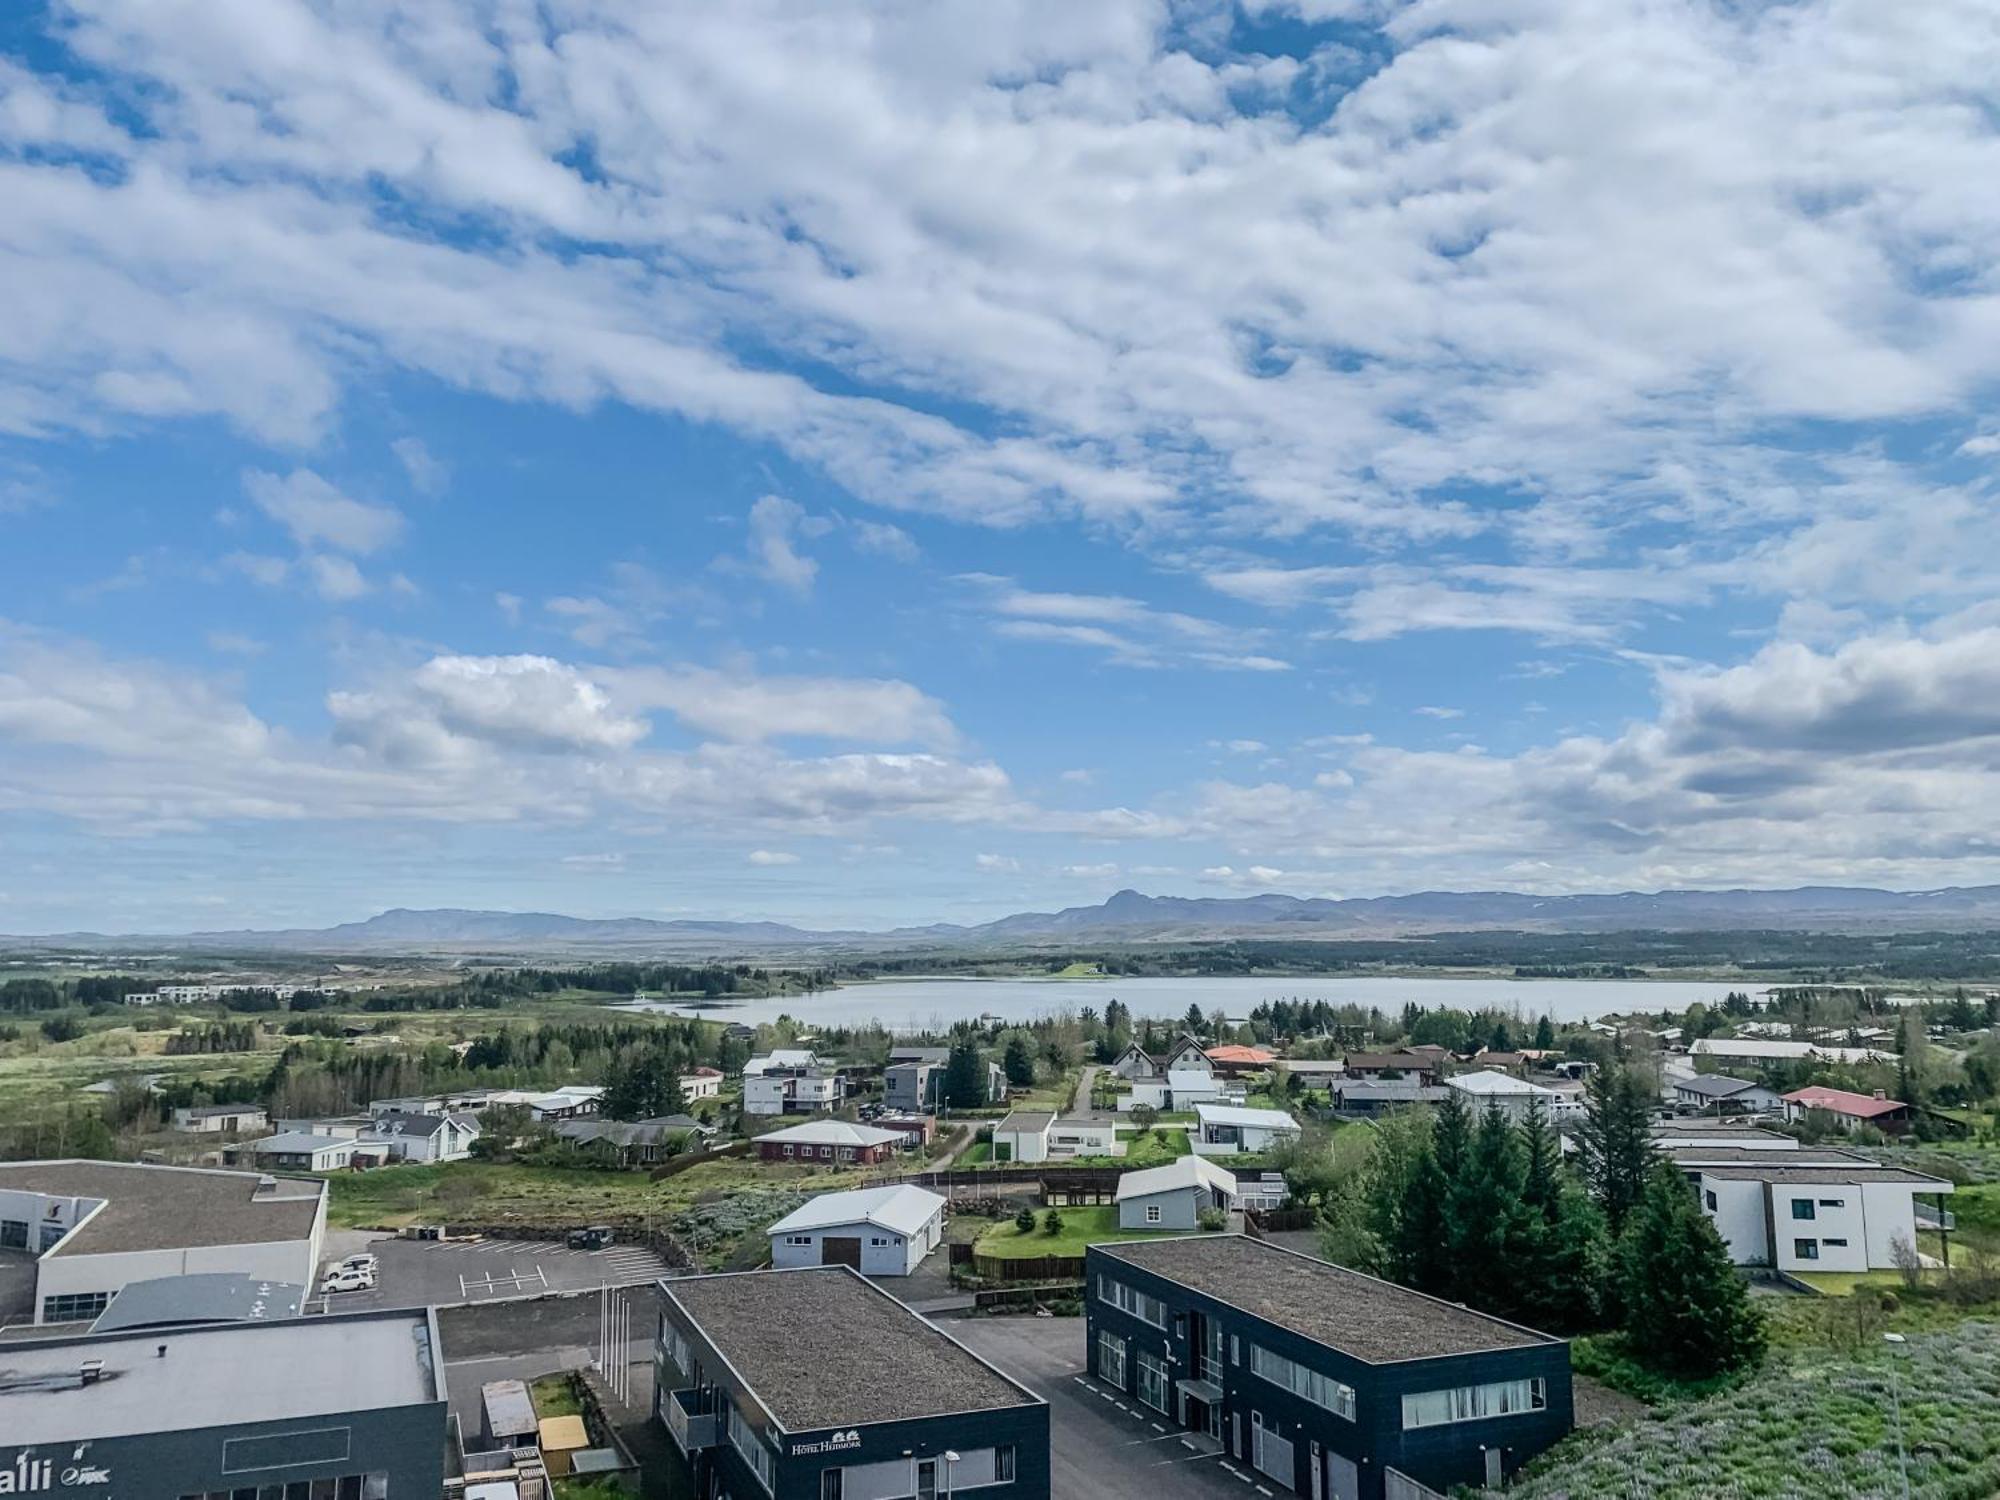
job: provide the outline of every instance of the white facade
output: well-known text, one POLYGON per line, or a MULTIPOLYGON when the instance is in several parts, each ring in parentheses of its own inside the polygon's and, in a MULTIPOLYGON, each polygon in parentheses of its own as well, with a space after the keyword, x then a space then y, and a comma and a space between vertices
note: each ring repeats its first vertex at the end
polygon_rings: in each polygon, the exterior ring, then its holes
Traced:
POLYGON ((1701 1200, 1738 1265, 1772 1266, 1785 1271, 1861 1272, 1896 1268, 1896 1242, 1917 1245, 1916 1193, 1949 1192, 1952 1184, 1936 1180, 1842 1181, 1843 1173, 1784 1172, 1765 1179, 1737 1172, 1702 1171, 1698 1186, 1701 1200))
POLYGON ((1052 1158, 1083 1156, 1120 1156, 1126 1153, 1126 1144, 1118 1139, 1116 1125, 1087 1123, 1057 1119, 1047 1133, 1048 1155, 1052 1158))
POLYGON ((940 1195, 912 1186, 823 1194, 768 1229, 773 1267, 783 1269, 849 1263, 868 1276, 900 1276, 910 1274, 942 1240, 946 1200, 940 1195))
POLYGON ((1008 1115, 995 1126, 992 1139, 994 1161, 1035 1163, 1047 1160, 1050 1154, 1050 1135, 1055 1123, 1054 1115, 1040 1112, 1015 1112, 1008 1115))
POLYGON ((221 1134, 244 1130, 265 1128, 268 1123, 266 1112, 261 1106, 247 1105, 193 1109, 175 1109, 171 1128, 178 1133, 221 1134))
POLYGON ((843 1097, 842 1077, 836 1073, 806 1072, 788 1069, 744 1074, 744 1113, 755 1115, 774 1115, 831 1111, 838 1107, 843 1097))
POLYGON ((1221 1156, 1268 1151, 1298 1138, 1302 1132, 1296 1120, 1282 1111, 1203 1104, 1196 1107, 1198 1126, 1191 1134, 1191 1144, 1195 1153, 1204 1156, 1221 1156))
POLYGON ((1585 1112, 1580 1099, 1498 1072, 1486 1070, 1448 1078, 1444 1085, 1461 1095, 1469 1109, 1481 1114, 1490 1106, 1495 1107, 1515 1125, 1525 1122, 1536 1102, 1540 1103, 1546 1118, 1552 1122, 1579 1116, 1585 1112))
POLYGON ((692 1073, 680 1075, 679 1085, 684 1100, 690 1103, 719 1096, 724 1077, 718 1069, 702 1068, 692 1073))

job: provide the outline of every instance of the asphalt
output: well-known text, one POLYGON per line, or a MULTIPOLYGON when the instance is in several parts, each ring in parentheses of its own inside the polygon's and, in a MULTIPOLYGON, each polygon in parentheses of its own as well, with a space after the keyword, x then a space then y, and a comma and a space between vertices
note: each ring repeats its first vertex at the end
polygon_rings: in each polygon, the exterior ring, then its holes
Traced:
POLYGON ((36 1258, 27 1251, 9 1249, 0 1252, 0 1325, 32 1321, 35 1312, 36 1258))
POLYGON ((604 1285, 629 1285, 650 1282, 667 1273, 666 1264, 655 1254, 639 1246, 615 1245, 600 1251, 570 1250, 557 1241, 491 1240, 467 1243, 414 1241, 390 1237, 373 1240, 364 1247, 381 1261, 375 1289, 314 1297, 312 1306, 346 1310, 433 1305, 444 1307, 553 1292, 592 1290, 604 1285))
POLYGON ((1073 1500, 1212 1500, 1219 1496, 1252 1496, 1271 1487, 1260 1478, 1254 1485, 1244 1469, 1218 1454, 1197 1452, 1184 1437, 1122 1394, 1116 1395, 1084 1374, 1084 1322, 1081 1318, 996 1317, 955 1319, 945 1325, 953 1335, 1050 1402, 1052 1494, 1073 1500))

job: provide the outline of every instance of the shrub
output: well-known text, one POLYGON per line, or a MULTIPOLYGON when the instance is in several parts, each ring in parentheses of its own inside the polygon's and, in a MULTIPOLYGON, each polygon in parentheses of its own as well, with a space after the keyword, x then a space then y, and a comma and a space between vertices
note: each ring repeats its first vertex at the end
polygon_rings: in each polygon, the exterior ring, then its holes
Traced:
POLYGON ((1023 1207, 1015 1216, 1014 1222, 1017 1232, 1025 1235, 1033 1232, 1036 1221, 1032 1208, 1023 1207))
POLYGON ((1043 1231, 1045 1235, 1053 1237, 1061 1233, 1063 1226, 1063 1221, 1059 1211, 1054 1208, 1049 1208, 1043 1219, 1043 1231))

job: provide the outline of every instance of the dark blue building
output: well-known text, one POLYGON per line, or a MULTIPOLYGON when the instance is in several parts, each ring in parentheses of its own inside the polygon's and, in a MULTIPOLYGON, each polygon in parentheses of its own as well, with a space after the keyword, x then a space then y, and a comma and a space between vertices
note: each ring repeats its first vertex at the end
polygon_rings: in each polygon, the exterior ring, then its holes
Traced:
POLYGON ((1089 1247, 1086 1311, 1090 1374, 1183 1428, 1204 1434, 1287 1492, 1328 1500, 1392 1500, 1454 1485, 1493 1483, 1568 1433, 1573 1423, 1568 1343, 1350 1270, 1235 1234, 1125 1242, 1089 1247))
POLYGON ((661 1283, 663 1306, 657 1341, 656 1411, 688 1462, 687 1488, 700 1500, 934 1500, 971 1493, 985 1500, 1051 1500, 1047 1403, 849 1268, 832 1266, 681 1278, 661 1283))

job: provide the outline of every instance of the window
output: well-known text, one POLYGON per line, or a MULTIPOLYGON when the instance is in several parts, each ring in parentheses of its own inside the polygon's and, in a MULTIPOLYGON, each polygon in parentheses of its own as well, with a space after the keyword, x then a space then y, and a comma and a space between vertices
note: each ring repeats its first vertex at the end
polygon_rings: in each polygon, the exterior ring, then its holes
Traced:
POLYGON ((365 1473, 352 1473, 325 1479, 239 1488, 232 1491, 215 1491, 182 1495, 179 1500, 314 1500, 314 1496, 330 1496, 337 1500, 388 1500, 389 1490, 388 1475, 385 1470, 365 1473))
POLYGON ((1013 1445, 997 1447, 994 1451, 994 1479, 996 1483, 1012 1483, 1016 1477, 1016 1450, 1013 1445))
POLYGON ((789 1143, 785 1143, 782 1147, 783 1156, 790 1157, 794 1155, 794 1146, 789 1143))
POLYGON ((811 1246, 814 1242, 811 1235, 789 1235, 786 1240, 786 1244, 794 1246, 811 1246))
POLYGON ((1099 1280, 1099 1295, 1101 1300, 1158 1328, 1165 1329, 1167 1325, 1165 1305, 1161 1300, 1125 1284, 1100 1275, 1099 1280))
POLYGON ((1162 1208, 1158 1205, 1148 1205, 1145 1211, 1146 1223, 1151 1224, 1160 1223, 1162 1218, 1162 1208))
POLYGON ((1304 1366, 1253 1343, 1251 1347, 1251 1367, 1254 1374, 1286 1390, 1351 1421, 1355 1419, 1355 1390, 1346 1384, 1304 1366))
POLYGON ((1835 1208, 1844 1208, 1844 1198, 1823 1198, 1818 1200, 1819 1206, 1835 1208))
POLYGON ((1814 1239, 1796 1239, 1794 1243, 1794 1252, 1795 1258, 1803 1260, 1815 1260, 1819 1258, 1819 1242, 1814 1239))
POLYGON ((1169 1383, 1165 1359, 1142 1350, 1137 1357, 1138 1373, 1137 1396, 1142 1403, 1163 1414, 1169 1411, 1168 1396, 1169 1383))
POLYGON ((1098 1337, 1098 1357, 1097 1366, 1099 1377, 1122 1391, 1125 1386, 1125 1370, 1126 1344, 1124 1340, 1108 1332, 1100 1331, 1098 1337))
POLYGON ((1846 1238, 1833 1238, 1829 1237, 1822 1240, 1823 1244, 1828 1247, 1848 1248, 1849 1242, 1846 1238))
POLYGON ((1230 1361, 1232 1365, 1240 1365, 1241 1361, 1240 1350, 1240 1338, 1236 1335, 1231 1335, 1229 1339, 1230 1355, 1230 1361))
POLYGON ((756 1474, 766 1491, 774 1490, 774 1462, 772 1454, 748 1423, 744 1421, 739 1410, 732 1403, 728 1412, 728 1429, 731 1442, 756 1474))
POLYGON ((1791 1201, 1791 1216, 1794 1220, 1807 1221, 1815 1219, 1816 1215, 1814 1200, 1795 1198, 1791 1201))
POLYGON ((843 1470, 837 1468, 822 1470, 820 1492, 821 1500, 843 1500, 843 1470))
POLYGON ((1450 1389, 1408 1394, 1402 1397, 1404 1430, 1546 1410, 1546 1381, 1539 1377, 1450 1389))
POLYGON ((666 1323, 662 1318, 661 1341, 663 1350, 667 1359, 679 1375, 687 1376, 692 1374, 688 1342, 684 1335, 666 1323))
POLYGON ((1712 1212, 1717 1210, 1719 1206, 1717 1194, 1712 1190, 1707 1190, 1704 1194, 1704 1200, 1707 1209, 1712 1212))
POLYGON ((111 1299, 111 1293, 64 1294, 43 1298, 43 1321, 49 1323, 62 1323, 91 1320, 103 1312, 111 1299))

